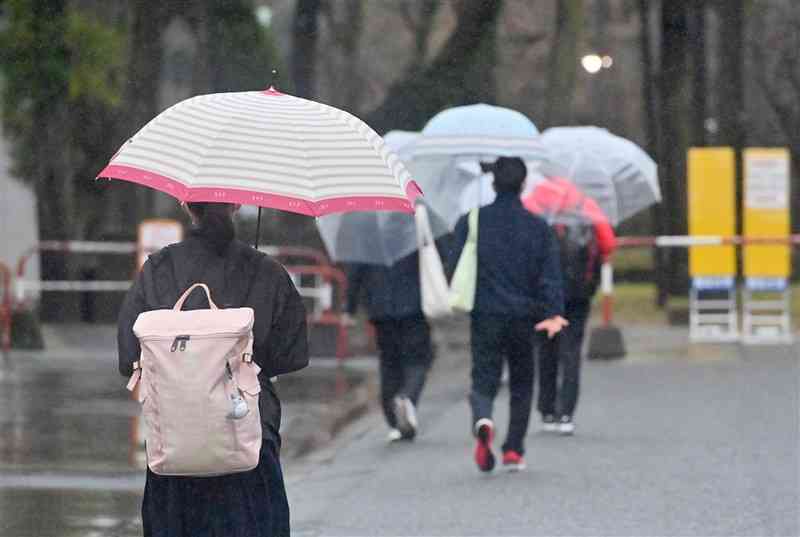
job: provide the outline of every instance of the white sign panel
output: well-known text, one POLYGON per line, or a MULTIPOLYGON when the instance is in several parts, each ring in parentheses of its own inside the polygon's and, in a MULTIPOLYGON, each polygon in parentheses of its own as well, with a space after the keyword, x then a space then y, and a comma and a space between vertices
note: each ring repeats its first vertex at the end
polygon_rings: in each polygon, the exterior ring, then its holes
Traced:
POLYGON ((180 222, 174 220, 162 219, 144 220, 139 227, 138 254, 137 266, 140 270, 148 256, 164 247, 181 241, 183 237, 183 227, 180 222))
POLYGON ((765 152, 752 152, 745 155, 745 206, 749 209, 786 210, 788 206, 789 196, 789 181, 790 165, 788 156, 784 153, 764 151, 765 152))

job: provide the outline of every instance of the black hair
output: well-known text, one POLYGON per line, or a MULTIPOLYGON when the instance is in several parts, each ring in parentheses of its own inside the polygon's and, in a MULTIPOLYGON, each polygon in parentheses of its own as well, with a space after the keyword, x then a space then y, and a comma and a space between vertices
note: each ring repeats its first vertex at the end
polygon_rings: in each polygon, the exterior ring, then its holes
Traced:
POLYGON ((189 202, 187 205, 192 214, 196 217, 197 221, 195 232, 208 240, 212 247, 218 255, 222 255, 228 247, 235 237, 235 227, 232 219, 231 204, 223 203, 197 202, 189 202))
POLYGON ((517 157, 500 157, 493 163, 481 162, 481 168, 484 173, 492 172, 494 176, 494 187, 497 193, 507 193, 520 194, 527 174, 527 169, 523 160, 517 157))

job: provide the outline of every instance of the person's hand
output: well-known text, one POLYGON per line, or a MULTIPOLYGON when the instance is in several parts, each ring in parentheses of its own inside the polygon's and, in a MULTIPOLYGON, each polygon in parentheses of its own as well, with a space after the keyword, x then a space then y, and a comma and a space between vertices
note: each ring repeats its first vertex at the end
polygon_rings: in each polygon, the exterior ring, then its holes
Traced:
POLYGON ((552 339, 557 334, 565 327, 569 325, 568 321, 562 317, 557 315, 540 322, 535 325, 535 331, 540 332, 546 331, 548 339, 552 339))
POLYGON ((348 313, 343 313, 340 317, 340 324, 345 327, 353 327, 357 324, 356 323, 355 319, 348 313))

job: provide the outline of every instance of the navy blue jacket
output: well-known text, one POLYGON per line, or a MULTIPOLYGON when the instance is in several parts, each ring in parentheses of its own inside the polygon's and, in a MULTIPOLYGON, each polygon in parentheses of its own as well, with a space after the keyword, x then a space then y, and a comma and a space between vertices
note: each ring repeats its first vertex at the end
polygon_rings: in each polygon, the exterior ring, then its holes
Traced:
MULTIPOLYGON (((557 240, 547 223, 524 208, 518 196, 508 193, 500 193, 494 203, 480 209, 478 231, 478 280, 473 315, 502 315, 512 317, 532 317, 536 322, 558 315, 563 315, 564 309, 563 286, 557 240)), ((449 275, 454 271, 468 234, 468 215, 463 215, 456 225, 451 253, 448 257, 449 275)))
POLYGON ((419 258, 416 252, 401 259, 390 267, 365 264, 353 264, 348 267, 348 313, 354 314, 363 295, 370 321, 393 320, 422 316, 420 287, 419 258))

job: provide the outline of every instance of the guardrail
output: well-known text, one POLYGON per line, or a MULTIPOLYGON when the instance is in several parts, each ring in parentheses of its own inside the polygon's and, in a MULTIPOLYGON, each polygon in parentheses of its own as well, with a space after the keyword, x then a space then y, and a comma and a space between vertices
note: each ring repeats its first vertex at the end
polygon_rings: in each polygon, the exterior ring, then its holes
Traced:
MULTIPOLYGON (((617 248, 637 248, 644 247, 677 248, 729 245, 739 246, 754 245, 782 245, 787 244, 791 246, 800 245, 800 233, 784 236, 761 237, 743 236, 695 236, 689 235, 667 236, 635 236, 617 237, 617 248)), ((601 271, 601 289, 602 299, 603 325, 608 326, 612 324, 613 310, 613 268, 612 263, 605 263, 601 271)))
MULTIPOLYGON (((316 308, 310 314, 311 321, 316 324, 326 326, 333 326, 337 328, 336 351, 336 356, 340 361, 349 355, 348 332, 347 326, 342 323, 340 311, 345 307, 347 290, 347 277, 341 270, 329 265, 311 265, 291 266, 285 268, 294 279, 301 280, 303 276, 311 276, 317 281, 314 288, 307 291, 306 295, 301 292, 301 296, 313 296, 319 300, 315 304, 316 308), (336 294, 333 293, 333 285, 336 289, 336 294)), ((298 285, 298 293, 302 287, 298 285)))
POLYGON ((724 245, 748 245, 781 244, 800 245, 800 233, 786 236, 761 237, 747 236, 701 236, 697 235, 659 236, 635 236, 617 237, 617 247, 624 248, 654 246, 661 247, 719 246, 724 245))
POLYGON ((131 281, 107 281, 59 280, 29 280, 24 277, 28 263, 33 256, 45 252, 79 253, 90 254, 134 254, 138 251, 136 243, 130 242, 84 241, 43 241, 26 250, 19 259, 16 266, 16 280, 14 289, 15 299, 15 306, 25 303, 27 292, 46 291, 67 291, 90 292, 113 291, 126 291, 131 286, 131 281))
MULTIPOLYGON (((285 264, 301 296, 313 301, 309 314, 309 323, 337 327, 336 357, 342 359, 349 354, 346 327, 341 323, 339 311, 343 309, 346 298, 347 279, 344 273, 332 266, 328 258, 323 252, 311 248, 287 246, 264 246, 259 249, 285 264), (311 285, 307 284, 309 277, 312 281, 311 285)), ((130 242, 72 241, 43 241, 26 250, 16 264, 16 279, 12 287, 11 273, 6 267, 4 287, 7 305, 0 310, 0 321, 10 320, 12 310, 23 305, 32 293, 44 291, 51 292, 126 292, 132 284, 130 280, 89 281, 81 280, 36 280, 24 278, 30 258, 42 252, 57 252, 83 254, 113 254, 132 255, 138 253, 137 243, 130 242), (8 314, 3 313, 7 308, 8 314)), ((3 334, 10 334, 10 328, 3 334)))

